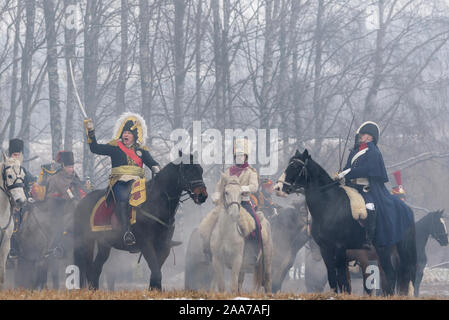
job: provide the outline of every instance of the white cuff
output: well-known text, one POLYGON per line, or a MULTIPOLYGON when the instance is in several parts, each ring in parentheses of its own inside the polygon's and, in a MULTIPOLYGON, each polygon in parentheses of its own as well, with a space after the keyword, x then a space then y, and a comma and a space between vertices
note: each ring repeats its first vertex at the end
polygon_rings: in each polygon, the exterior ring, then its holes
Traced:
POLYGON ((246 192, 249 193, 250 191, 249 186, 245 185, 246 186, 241 186, 241 188, 242 192, 246 192))
POLYGON ((341 179, 345 177, 351 170, 351 168, 347 169, 338 174, 338 178, 341 179))

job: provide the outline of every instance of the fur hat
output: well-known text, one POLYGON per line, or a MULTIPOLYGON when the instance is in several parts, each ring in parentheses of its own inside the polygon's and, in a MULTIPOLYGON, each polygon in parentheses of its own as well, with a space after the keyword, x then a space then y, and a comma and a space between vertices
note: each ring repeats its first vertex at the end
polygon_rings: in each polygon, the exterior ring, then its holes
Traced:
POLYGON ((145 121, 140 115, 134 113, 126 112, 119 117, 114 127, 113 138, 115 140, 121 139, 123 131, 129 131, 133 133, 136 142, 143 146, 145 144, 147 136, 147 129, 145 121))
POLYGON ((8 148, 9 156, 10 156, 14 153, 20 152, 23 153, 24 145, 24 144, 23 140, 15 138, 16 139, 11 139, 9 142, 9 150, 8 148))
POLYGON ((74 156, 72 151, 59 151, 56 157, 56 162, 64 166, 74 165, 74 156))
POLYGON ((379 135, 380 131, 378 126, 375 122, 371 121, 366 121, 360 126, 356 133, 359 134, 368 134, 372 136, 373 138, 373 143, 377 145, 379 139, 379 135))

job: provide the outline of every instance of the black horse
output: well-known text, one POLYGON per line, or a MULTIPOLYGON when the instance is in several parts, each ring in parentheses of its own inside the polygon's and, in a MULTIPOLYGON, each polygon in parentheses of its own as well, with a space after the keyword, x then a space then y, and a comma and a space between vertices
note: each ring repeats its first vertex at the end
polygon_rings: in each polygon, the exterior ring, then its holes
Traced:
POLYGON ((93 207, 101 197, 105 194, 105 190, 96 190, 88 194, 85 198, 81 200, 75 211, 75 240, 74 260, 80 271, 80 283, 82 287, 88 286, 94 289, 98 289, 100 275, 104 264, 108 258, 112 247, 121 250, 136 252, 141 252, 151 271, 149 288, 161 290, 162 273, 161 268, 169 254, 172 243, 172 237, 174 232, 175 214, 183 192, 187 192, 197 205, 205 202, 207 198, 207 191, 202 177, 203 169, 199 164, 193 164, 193 155, 188 163, 181 161, 177 164, 173 162, 164 167, 152 180, 146 183, 146 201, 137 208, 136 221, 131 227, 136 239, 136 245, 131 248, 125 247, 121 232, 117 230, 93 232, 90 225, 90 218, 93 207), (96 243, 98 250, 94 260, 93 255, 96 243))
MULTIPOLYGON (((360 249, 365 239, 365 229, 352 217, 349 200, 343 189, 327 174, 325 170, 312 159, 306 149, 302 155, 299 151, 291 158, 285 173, 285 178, 282 190, 288 194, 304 190, 307 205, 312 216, 313 221, 311 231, 312 236, 319 246, 328 274, 329 287, 336 292, 350 292, 351 288, 347 274, 346 249, 360 249)), ((400 294, 409 294, 415 278, 416 268, 416 255, 415 228, 414 223, 405 233, 403 240, 392 246, 376 247, 376 251, 387 279, 385 294, 390 295, 394 294, 397 280, 400 294)))
POLYGON ((420 286, 423 276, 423 272, 425 267, 427 263, 427 258, 425 250, 426 246, 429 236, 433 238, 442 246, 448 245, 448 236, 446 227, 442 217, 444 210, 438 210, 440 211, 431 212, 416 222, 416 237, 417 259, 417 268, 416 277, 414 285, 414 293, 417 298, 419 295, 419 290, 420 286))

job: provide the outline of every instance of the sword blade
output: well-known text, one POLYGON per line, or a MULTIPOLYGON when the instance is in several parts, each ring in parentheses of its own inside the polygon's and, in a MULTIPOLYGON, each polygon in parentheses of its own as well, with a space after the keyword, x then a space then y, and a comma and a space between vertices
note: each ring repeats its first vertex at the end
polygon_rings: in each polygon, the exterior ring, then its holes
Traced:
POLYGON ((84 118, 88 118, 87 114, 81 102, 81 100, 79 96, 75 81, 71 59, 69 59, 69 66, 72 83, 74 87, 75 95, 77 99, 78 105, 80 109, 82 114, 83 114, 84 118))

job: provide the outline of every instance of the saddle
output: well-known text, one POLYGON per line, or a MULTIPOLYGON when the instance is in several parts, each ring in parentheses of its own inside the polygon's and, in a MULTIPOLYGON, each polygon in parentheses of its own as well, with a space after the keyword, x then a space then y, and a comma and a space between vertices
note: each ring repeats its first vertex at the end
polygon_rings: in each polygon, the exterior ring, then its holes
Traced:
MULTIPOLYGON (((94 232, 101 231, 120 230, 121 228, 119 221, 116 216, 114 211, 115 207, 115 202, 107 203, 106 198, 106 194, 98 200, 96 204, 93 208, 91 213, 90 222, 91 230, 94 232)), ((136 210, 133 206, 132 209, 129 213, 131 226, 136 222, 136 210)))
POLYGON ((349 199, 352 216, 355 220, 365 220, 367 217, 367 211, 365 202, 361 194, 354 188, 346 186, 340 185, 340 186, 345 192, 349 199))
MULTIPOLYGON (((101 231, 120 230, 120 224, 114 212, 115 204, 113 200, 112 192, 110 188, 107 188, 104 196, 99 199, 93 209, 91 215, 90 223, 92 231, 101 231)), ((132 209, 129 213, 131 226, 136 222, 136 211, 135 207, 137 207, 146 201, 146 182, 145 178, 142 178, 133 182, 130 193, 129 203, 132 209)))

